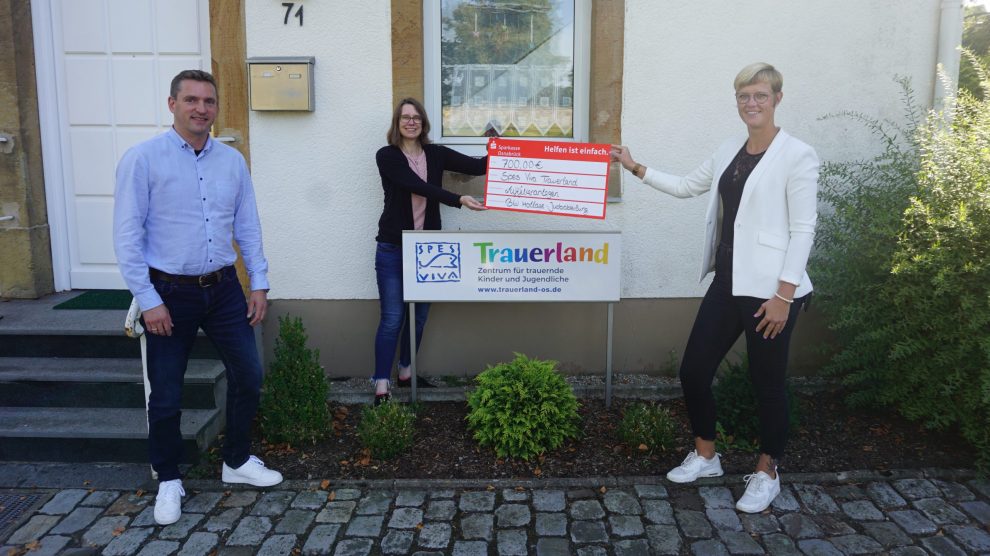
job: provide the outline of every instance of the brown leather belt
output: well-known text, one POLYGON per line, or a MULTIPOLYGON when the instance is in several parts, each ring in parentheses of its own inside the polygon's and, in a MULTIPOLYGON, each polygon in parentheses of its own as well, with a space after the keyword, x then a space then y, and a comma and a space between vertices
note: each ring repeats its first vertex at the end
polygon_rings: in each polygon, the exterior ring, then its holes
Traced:
POLYGON ((196 276, 178 275, 169 274, 154 268, 149 268, 149 275, 152 280, 160 280, 177 284, 186 285, 196 285, 203 288, 209 287, 220 283, 226 271, 233 267, 228 266, 211 273, 196 276))

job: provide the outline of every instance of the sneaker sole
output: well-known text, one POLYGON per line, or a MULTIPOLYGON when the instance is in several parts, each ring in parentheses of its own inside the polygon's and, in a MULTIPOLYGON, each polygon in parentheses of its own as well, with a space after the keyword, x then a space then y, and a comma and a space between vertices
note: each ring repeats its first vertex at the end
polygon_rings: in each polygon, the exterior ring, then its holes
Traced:
POLYGON ((257 487, 268 487, 277 485, 281 483, 284 479, 280 480, 276 482, 267 482, 263 483, 253 482, 249 480, 243 479, 231 479, 226 476, 222 476, 222 482, 229 484, 245 484, 257 487))
POLYGON ((175 523, 178 522, 181 517, 181 513, 180 515, 175 518, 175 519, 167 521, 160 521, 156 515, 155 518, 155 523, 158 525, 163 526, 167 526, 175 523))
POLYGON ((761 513, 767 509, 772 505, 772 500, 771 503, 761 508, 756 508, 750 509, 742 507, 736 504, 736 509, 741 512, 751 514, 761 513))
POLYGON ((760 513, 764 511, 770 507, 775 499, 781 494, 779 490, 777 493, 772 496, 767 504, 762 507, 749 509, 739 505, 738 500, 735 506, 738 511, 752 514, 756 513, 760 513))
POLYGON ((681 480, 673 478, 668 472, 666 478, 672 482, 679 484, 684 484, 693 482, 700 478, 705 478, 718 477, 724 475, 724 471, 720 470, 719 472, 702 475, 698 474, 695 478, 681 480))

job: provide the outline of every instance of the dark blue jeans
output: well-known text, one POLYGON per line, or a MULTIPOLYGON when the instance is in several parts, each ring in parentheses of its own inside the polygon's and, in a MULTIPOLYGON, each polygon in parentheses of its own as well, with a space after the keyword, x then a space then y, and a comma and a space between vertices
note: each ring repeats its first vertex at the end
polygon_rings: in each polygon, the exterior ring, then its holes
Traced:
POLYGON ((732 295, 732 278, 731 249, 720 247, 717 252, 715 277, 702 301, 686 347, 679 374, 694 436, 713 441, 716 435, 716 408, 712 390, 712 383, 719 365, 740 335, 745 334, 749 371, 759 404, 760 438, 760 450, 779 461, 783 455, 789 428, 789 417, 786 378, 790 339, 801 307, 808 297, 797 299, 791 304, 786 327, 773 339, 766 339, 755 330, 761 318, 752 317, 767 299, 732 295))
POLYGON ((222 456, 229 467, 238 468, 249 459, 251 426, 259 403, 262 370, 256 347, 254 332, 247 318, 247 304, 234 268, 228 266, 220 283, 204 288, 197 285, 177 284, 161 280, 153 280, 153 284, 169 311, 173 324, 172 336, 147 334, 147 361, 151 392, 148 405, 150 461, 160 480, 165 481, 181 478, 178 467, 183 455, 183 443, 180 427, 183 380, 192 346, 201 327, 217 349, 226 367, 227 389, 226 412, 227 427, 222 456))
MULTIPOLYGON (((375 267, 380 300, 380 320, 375 339, 375 370, 373 379, 390 379, 397 344, 401 345, 399 362, 400 366, 409 366, 411 359, 408 325, 408 307, 403 300, 402 256, 401 245, 378 242, 375 259, 375 267)), ((415 316, 416 324, 416 348, 418 352, 430 306, 426 303, 417 303, 415 316)))

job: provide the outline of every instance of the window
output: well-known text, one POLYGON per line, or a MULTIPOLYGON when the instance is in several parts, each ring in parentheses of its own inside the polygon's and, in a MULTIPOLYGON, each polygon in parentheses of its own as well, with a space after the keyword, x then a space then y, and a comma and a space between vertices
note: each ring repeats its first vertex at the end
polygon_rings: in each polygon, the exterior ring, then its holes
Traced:
POLYGON ((464 151, 479 154, 488 136, 524 137, 588 141, 589 56, 591 4, 589 0, 426 0, 424 4, 424 91, 426 107, 432 118, 431 139, 436 142, 463 146, 464 151))

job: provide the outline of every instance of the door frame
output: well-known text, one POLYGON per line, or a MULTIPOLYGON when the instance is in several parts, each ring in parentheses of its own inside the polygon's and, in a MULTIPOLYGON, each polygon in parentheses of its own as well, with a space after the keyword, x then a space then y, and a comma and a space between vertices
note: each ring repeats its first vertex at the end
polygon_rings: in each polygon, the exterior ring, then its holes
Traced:
POLYGON ((52 256, 52 267, 55 292, 70 289, 70 259, 68 238, 63 166, 62 136, 60 126, 59 96, 57 92, 55 49, 57 40, 53 30, 51 0, 34 0, 31 4, 38 100, 40 137, 42 145, 44 178, 52 256))

